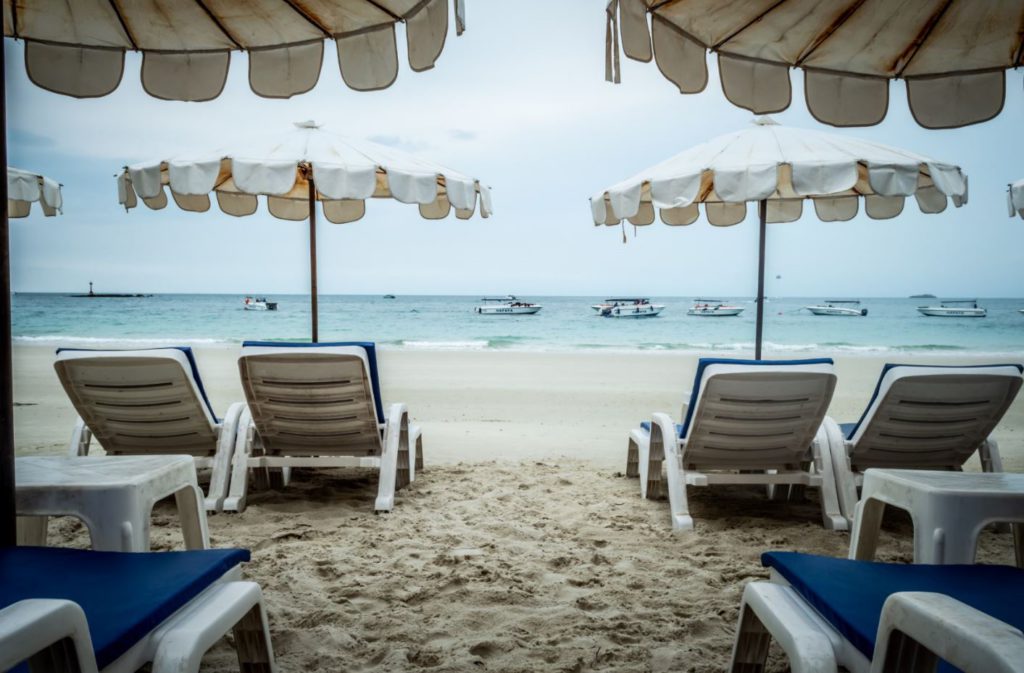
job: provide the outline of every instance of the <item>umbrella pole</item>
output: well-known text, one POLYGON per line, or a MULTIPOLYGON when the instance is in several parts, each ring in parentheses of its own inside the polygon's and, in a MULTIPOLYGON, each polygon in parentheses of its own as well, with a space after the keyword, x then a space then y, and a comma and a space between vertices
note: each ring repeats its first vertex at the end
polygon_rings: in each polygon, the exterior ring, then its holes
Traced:
POLYGON ((758 203, 759 223, 759 249, 758 272, 758 283, 756 315, 755 359, 760 360, 762 356, 762 347, 764 304, 765 260, 766 214, 767 201, 761 199, 758 203))
POLYGON ((2 212, 0 219, 0 412, 3 416, 0 425, 0 547, 15 546, 16 540, 15 476, 13 417, 13 372, 12 363, 10 253, 7 181, 6 90, 4 50, 0 48, 0 164, 4 169, 3 193, 0 197, 2 212))
POLYGON ((316 232, 316 189, 311 174, 308 180, 309 217, 310 247, 311 293, 312 343, 318 343, 318 306, 317 273, 316 232))

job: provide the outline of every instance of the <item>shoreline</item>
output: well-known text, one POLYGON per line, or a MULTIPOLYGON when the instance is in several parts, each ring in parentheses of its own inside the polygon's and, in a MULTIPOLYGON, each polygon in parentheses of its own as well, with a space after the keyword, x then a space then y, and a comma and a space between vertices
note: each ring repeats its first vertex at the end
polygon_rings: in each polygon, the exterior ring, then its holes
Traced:
MULTIPOLYGON (((753 342, 702 344, 628 346, 611 344, 563 345, 558 344, 493 346, 487 338, 459 341, 405 340, 400 344, 393 341, 376 341, 378 350, 387 351, 433 353, 511 353, 567 355, 576 353, 593 354, 753 358, 753 342)), ((1005 358, 1012 362, 1024 362, 1024 350, 996 350, 988 351, 949 345, 930 346, 926 345, 895 346, 840 344, 779 344, 766 341, 763 348, 767 357, 801 357, 866 358, 889 357, 944 359, 1005 358)), ((186 346, 195 349, 238 349, 243 341, 228 339, 193 338, 93 337, 43 335, 39 336, 14 336, 12 340, 15 347, 55 349, 60 348, 90 348, 135 349, 186 346)), ((260 339, 264 341, 287 343, 309 341, 305 339, 260 339)))
MULTIPOLYGON (((463 351, 429 351, 382 348, 379 358, 383 404, 407 403, 412 420, 423 427, 426 460, 435 464, 504 460, 582 459, 602 468, 624 470, 627 433, 655 411, 667 412, 675 421, 693 378, 698 356, 676 352, 534 352, 491 350, 463 351)), ((53 371, 54 350, 48 346, 14 344, 14 375, 16 448, 20 454, 62 453, 65 448, 76 416, 53 371)), ((833 355, 839 382, 828 414, 841 423, 859 418, 872 394, 883 364, 892 358, 876 355, 833 355)), ((217 413, 223 413, 231 403, 244 399, 238 375, 236 345, 221 347, 193 348, 205 388, 217 413)), ((1024 395, 1018 396, 995 432, 1007 471, 1024 471, 1024 395)), ((925 364, 992 364, 993 356, 964 354, 900 356, 902 362, 925 364)), ((967 469, 978 469, 974 458, 967 469)))

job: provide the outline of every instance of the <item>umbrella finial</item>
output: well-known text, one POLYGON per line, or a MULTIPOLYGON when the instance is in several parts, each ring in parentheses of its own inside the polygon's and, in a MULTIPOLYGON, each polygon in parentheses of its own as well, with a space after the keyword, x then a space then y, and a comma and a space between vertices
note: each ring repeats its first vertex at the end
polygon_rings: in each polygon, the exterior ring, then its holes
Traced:
POLYGON ((297 128, 304 129, 316 129, 320 128, 320 124, 313 120, 304 120, 306 121, 294 122, 294 124, 297 128))
POLYGON ((752 120, 752 123, 759 126, 765 126, 780 125, 773 118, 767 115, 762 115, 752 120))

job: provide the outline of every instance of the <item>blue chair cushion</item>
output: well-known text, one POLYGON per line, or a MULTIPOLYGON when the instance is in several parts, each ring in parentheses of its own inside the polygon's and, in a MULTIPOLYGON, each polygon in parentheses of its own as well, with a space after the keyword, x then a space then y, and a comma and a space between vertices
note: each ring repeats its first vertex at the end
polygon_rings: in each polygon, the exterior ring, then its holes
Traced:
MULTIPOLYGON (((124 349, 127 350, 154 350, 171 349, 178 350, 185 354, 191 368, 191 372, 196 383, 203 402, 206 406, 212 418, 219 423, 220 421, 216 415, 206 393, 191 347, 185 346, 173 346, 164 348, 148 349, 124 349)), ((58 348, 56 352, 58 355, 62 352, 85 352, 106 351, 117 350, 115 349, 93 349, 71 348, 58 348)))
POLYGON ((1018 363, 1004 364, 960 365, 931 365, 886 363, 882 369, 872 395, 867 404, 863 413, 856 423, 845 423, 839 424, 846 438, 851 439, 866 419, 868 412, 878 396, 885 376, 890 370, 896 367, 960 368, 980 368, 1006 366, 1013 367, 1024 373, 1024 366, 1018 363))
MULTIPOLYGON (((642 421, 640 424, 641 429, 650 435, 651 429, 651 421, 642 421)), ((683 436, 683 426, 680 424, 675 424, 675 428, 678 435, 681 439, 683 436)))
POLYGON ((853 560, 790 552, 770 552, 762 555, 762 564, 778 571, 813 608, 868 659, 872 658, 883 604, 890 594, 905 591, 914 591, 942 593, 1019 629, 1024 629, 1024 570, 1009 566, 991 565, 915 565, 853 560))
POLYGON ((239 549, 226 549, 147 553, 102 552, 61 548, 35 547, 0 547, 0 609, 24 599, 47 598, 71 600, 81 606, 87 618, 98 667, 102 669, 114 661, 170 616, 238 564, 249 560, 249 551, 239 549))
POLYGON ((701 382, 706 368, 711 365, 722 364, 742 365, 765 366, 833 364, 833 360, 829 358, 822 358, 791 360, 751 360, 720 358, 699 358, 686 415, 680 428, 679 437, 685 438, 695 409, 697 405, 701 382))
POLYGON ((242 347, 272 347, 295 348, 342 347, 361 347, 366 351, 370 372, 372 389, 374 397, 377 417, 380 424, 385 422, 381 398, 375 343, 371 342, 337 342, 315 343, 292 342, 254 341, 244 341, 242 347))

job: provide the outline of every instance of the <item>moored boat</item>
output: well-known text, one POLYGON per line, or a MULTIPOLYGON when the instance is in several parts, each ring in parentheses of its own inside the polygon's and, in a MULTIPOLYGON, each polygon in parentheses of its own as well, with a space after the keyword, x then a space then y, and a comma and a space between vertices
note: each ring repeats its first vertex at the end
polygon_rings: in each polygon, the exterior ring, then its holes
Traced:
POLYGON ((522 301, 513 295, 509 295, 505 297, 495 298, 481 298, 483 304, 475 308, 474 312, 478 314, 489 315, 528 315, 535 314, 543 308, 542 306, 534 303, 522 301))
POLYGON ((803 307, 815 315, 836 316, 866 316, 869 311, 865 308, 860 308, 860 300, 826 300, 821 304, 807 306, 803 307))
POLYGON ((738 316, 744 311, 744 307, 729 305, 720 300, 710 299, 701 299, 699 298, 694 300, 694 305, 687 311, 687 315, 695 316, 714 317, 723 317, 738 316))
POLYGON ((243 300, 243 307, 245 310, 264 311, 276 311, 278 307, 278 302, 268 302, 265 297, 247 296, 243 300))
POLYGON ((978 306, 976 298, 969 300, 947 300, 940 302, 940 306, 920 306, 916 309, 925 316, 938 317, 965 317, 978 318, 987 316, 987 310, 983 307, 978 306))
POLYGON ((608 298, 602 303, 591 306, 600 316, 618 318, 644 318, 655 317, 663 311, 666 306, 658 304, 651 304, 649 298, 608 298))

